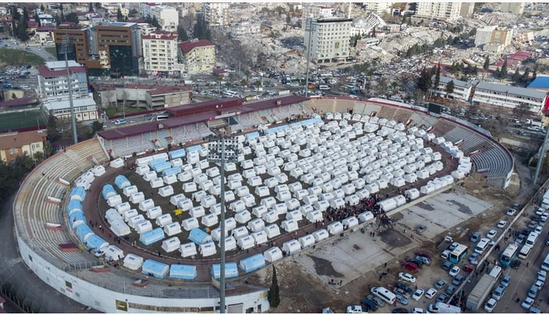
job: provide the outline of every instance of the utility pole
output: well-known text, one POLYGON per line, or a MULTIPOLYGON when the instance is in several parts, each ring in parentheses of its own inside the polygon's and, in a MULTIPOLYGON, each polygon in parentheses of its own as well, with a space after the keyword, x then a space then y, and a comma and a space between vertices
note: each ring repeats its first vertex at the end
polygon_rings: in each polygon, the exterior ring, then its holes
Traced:
POLYGON ((71 121, 71 125, 73 133, 73 142, 74 144, 78 143, 75 114, 73 99, 72 90, 72 82, 71 75, 68 62, 68 52, 72 51, 72 47, 70 45, 70 39, 68 35, 63 36, 63 40, 60 53, 64 53, 66 70, 67 76, 67 80, 69 96, 70 107, 71 121))

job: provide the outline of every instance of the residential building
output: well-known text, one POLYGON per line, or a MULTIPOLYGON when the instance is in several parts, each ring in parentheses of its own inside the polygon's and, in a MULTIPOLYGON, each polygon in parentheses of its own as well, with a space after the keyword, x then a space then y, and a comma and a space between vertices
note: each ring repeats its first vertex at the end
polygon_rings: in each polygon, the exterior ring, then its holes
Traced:
MULTIPOLYGON (((436 90, 432 89, 430 90, 439 96, 448 97, 447 92, 447 87, 450 82, 453 82, 454 86, 453 91, 449 96, 450 98, 463 101, 469 101, 472 95, 474 84, 472 80, 467 82, 455 79, 449 77, 441 76, 439 82, 439 84, 436 90)), ((434 82, 434 76, 433 79, 434 82)))
POLYGON ((35 37, 39 43, 44 44, 49 43, 53 43, 54 39, 54 33, 55 27, 53 26, 42 26, 36 29, 35 37))
POLYGON ((500 7, 501 12, 507 13, 511 13, 516 15, 520 15, 523 14, 524 10, 525 4, 524 2, 501 2, 500 7))
POLYGON ((55 19, 52 15, 48 14, 40 14, 38 15, 40 26, 56 26, 55 19))
POLYGON ((502 110, 510 112, 516 107, 522 104, 525 104, 529 106, 532 113, 535 114, 539 114, 547 97, 546 92, 525 88, 510 86, 488 82, 480 82, 475 88, 474 94, 472 100, 473 104, 487 107, 491 107, 498 110, 502 110))
POLYGON ((460 12, 460 16, 464 18, 470 18, 473 16, 474 12, 475 2, 462 2, 461 5, 460 12))
POLYGON ((211 73, 215 67, 216 56, 215 53, 215 45, 211 42, 207 40, 192 40, 190 41, 186 41, 179 44, 182 62, 185 66, 185 70, 190 74, 207 73, 211 73))
POLYGON ((142 37, 144 71, 149 75, 159 75, 170 76, 180 71, 180 67, 177 67, 178 61, 178 55, 177 36, 169 32, 158 31, 142 37))
POLYGON ((4 162, 8 163, 18 157, 23 156, 28 156, 33 158, 35 153, 40 153, 44 154, 44 143, 45 143, 47 134, 42 130, 33 130, 35 131, 9 132, 0 134, 0 160, 4 162))
POLYGON ((236 23, 233 23, 230 27, 230 33, 232 37, 243 37, 255 35, 260 34, 261 30, 261 25, 259 24, 261 23, 244 20, 236 23))
POLYGON ((178 27, 179 21, 178 11, 174 7, 168 6, 152 6, 150 12, 151 10, 151 17, 155 17, 161 27, 164 31, 176 32, 178 27))
POLYGON ((390 13, 394 2, 364 2, 363 5, 365 9, 365 10, 370 11, 377 13, 390 13))
POLYGON ((229 15, 229 2, 205 2, 201 4, 204 15, 205 20, 209 25, 211 27, 216 27, 229 25, 231 23, 229 15))
POLYGON ((461 7, 461 2, 418 2, 417 5, 416 16, 420 17, 435 18, 440 19, 451 20, 456 19, 460 17, 461 7))
POLYGON ((503 45, 505 47, 511 44, 513 33, 513 31, 508 29, 500 28, 496 28, 496 29, 492 31, 490 41, 490 43, 503 45))
POLYGON ((360 17, 355 20, 352 25, 350 29, 350 33, 351 37, 354 36, 359 35, 363 37, 369 35, 374 27, 378 29, 383 28, 387 24, 377 14, 371 13, 365 18, 360 17))
POLYGON ((531 31, 524 31, 524 32, 517 34, 514 39, 517 43, 523 44, 530 45, 534 43, 534 33, 531 31))
POLYGON ((316 19, 312 18, 308 18, 305 23, 305 36, 304 41, 306 49, 305 52, 306 55, 310 53, 310 60, 320 64, 345 61, 349 57, 350 47, 350 42, 352 19, 332 17, 334 18, 322 18, 316 19), (308 43, 310 43, 310 52, 307 51, 309 47, 308 43))
POLYGON ((89 97, 88 88, 87 72, 85 67, 76 63, 73 59, 68 62, 69 68, 70 80, 67 79, 67 69, 64 61, 58 61, 46 62, 46 64, 37 68, 38 72, 37 78, 38 82, 39 96, 42 98, 44 110, 58 118, 64 120, 70 119, 71 112, 69 94, 70 92, 72 95, 76 121, 97 120, 97 107, 93 99, 89 97), (69 84, 72 91, 69 92, 69 84))
POLYGON ((492 36, 492 32, 498 27, 496 26, 483 26, 485 27, 478 28, 475 37, 475 46, 478 47, 488 43, 490 43, 492 36))
POLYGON ((90 66, 90 75, 94 75, 98 72, 103 73, 107 72, 118 77, 123 76, 134 76, 138 75, 139 65, 142 61, 141 36, 137 23, 115 22, 109 22, 95 27, 97 44, 98 56, 100 65, 100 69, 92 69, 90 66))

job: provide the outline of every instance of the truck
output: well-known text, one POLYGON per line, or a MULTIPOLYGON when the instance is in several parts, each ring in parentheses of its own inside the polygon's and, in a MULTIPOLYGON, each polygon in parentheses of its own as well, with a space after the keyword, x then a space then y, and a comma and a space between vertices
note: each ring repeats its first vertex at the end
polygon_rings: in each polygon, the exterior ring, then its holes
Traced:
POLYGON ((428 308, 428 311, 432 313, 450 313, 454 314, 457 313, 461 313, 461 309, 460 307, 445 303, 439 302, 438 302, 434 304, 430 304, 428 308))
POLYGON ((484 274, 481 278, 477 283, 467 298, 466 304, 466 308, 475 312, 479 311, 482 307, 485 300, 490 294, 493 287, 497 281, 497 278, 492 275, 488 274, 484 274))

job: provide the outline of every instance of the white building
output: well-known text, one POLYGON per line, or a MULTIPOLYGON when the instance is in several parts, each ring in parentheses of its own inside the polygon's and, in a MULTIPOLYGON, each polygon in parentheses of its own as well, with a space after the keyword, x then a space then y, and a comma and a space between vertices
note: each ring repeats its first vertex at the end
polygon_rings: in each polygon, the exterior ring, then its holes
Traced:
POLYGON ((360 17, 355 20, 352 25, 350 29, 350 37, 357 35, 366 36, 371 32, 373 28, 380 29, 387 25, 376 13, 372 13, 364 18, 360 17))
POLYGON ((528 104, 532 113, 539 113, 541 110, 547 96, 546 92, 524 88, 486 82, 480 82, 475 88, 473 99, 472 97, 473 104, 477 104, 483 106, 491 106, 508 111, 512 111, 513 109, 521 104, 528 104))
POLYGON ((178 48, 177 41, 178 37, 169 32, 156 31, 142 37, 143 56, 144 64, 144 71, 149 75, 163 73, 171 75, 180 68, 178 65, 178 48))
POLYGON ((494 25, 495 26, 485 26, 477 29, 477 31, 475 37, 475 46, 477 47, 486 44, 490 42, 492 37, 492 32, 498 27, 494 25))
POLYGON ((308 43, 311 42, 310 60, 315 61, 319 64, 335 62, 339 62, 346 59, 349 55, 350 49, 350 43, 352 19, 333 17, 335 18, 307 19, 305 23, 305 37, 304 41, 306 49, 305 54, 309 54, 308 49, 308 43), (310 26, 311 31, 308 30, 310 26))
POLYGON ((260 34, 261 30, 260 23, 256 23, 248 21, 239 21, 241 22, 233 23, 230 28, 230 32, 231 36, 236 37, 248 36, 253 35, 260 34))
POLYGON ((177 28, 179 23, 179 19, 178 12, 174 7, 168 6, 155 6, 151 8, 151 17, 155 17, 163 30, 173 32, 177 31, 177 28))
POLYGON ((471 82, 467 82, 447 77, 441 75, 438 87, 436 90, 431 90, 436 94, 442 96, 447 97, 446 87, 452 80, 454 85, 453 93, 450 94, 450 97, 457 100, 468 101, 471 96, 474 84, 471 82))
POLYGON ((74 108, 77 121, 88 120, 93 120, 97 119, 97 107, 93 99, 89 96, 88 89, 87 72, 84 66, 80 65, 73 60, 68 62, 70 76, 70 80, 67 79, 67 69, 64 61, 58 61, 46 62, 46 64, 37 68, 38 72, 37 78, 38 82, 39 96, 43 99, 44 109, 61 119, 70 119, 69 85, 71 86, 74 108))
POLYGON ((433 18, 446 19, 450 20, 459 18, 461 9, 461 2, 418 2, 417 7, 416 16, 421 17, 433 18))
POLYGON ((370 11, 372 11, 378 13, 391 13, 392 6, 395 2, 366 2, 364 3, 363 3, 365 10, 370 11))
POLYGON ((225 26, 230 24, 229 11, 229 2, 203 2, 202 5, 202 9, 204 13, 204 17, 206 22, 212 27, 225 26))

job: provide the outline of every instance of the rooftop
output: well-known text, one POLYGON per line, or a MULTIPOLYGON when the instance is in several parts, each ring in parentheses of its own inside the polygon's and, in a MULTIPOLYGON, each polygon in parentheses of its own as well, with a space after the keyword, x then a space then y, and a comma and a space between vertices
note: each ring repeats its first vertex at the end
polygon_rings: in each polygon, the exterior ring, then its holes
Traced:
POLYGON ((545 89, 549 89, 549 75, 538 75, 528 86, 528 88, 533 89, 540 88, 545 89))
POLYGON ((510 86, 488 82, 480 82, 476 87, 477 90, 482 89, 495 92, 505 93, 513 95, 517 95, 538 98, 544 98, 548 93, 544 92, 531 89, 518 87, 510 86))
POLYGON ((12 132, 0 134, 0 150, 3 150, 13 148, 20 148, 24 146, 32 143, 43 142, 47 135, 47 133, 36 130, 33 131, 17 132, 12 132))
POLYGON ((215 45, 211 42, 207 40, 194 40, 190 41, 186 41, 179 44, 179 46, 184 53, 188 52, 197 47, 209 46, 213 46, 215 45))

